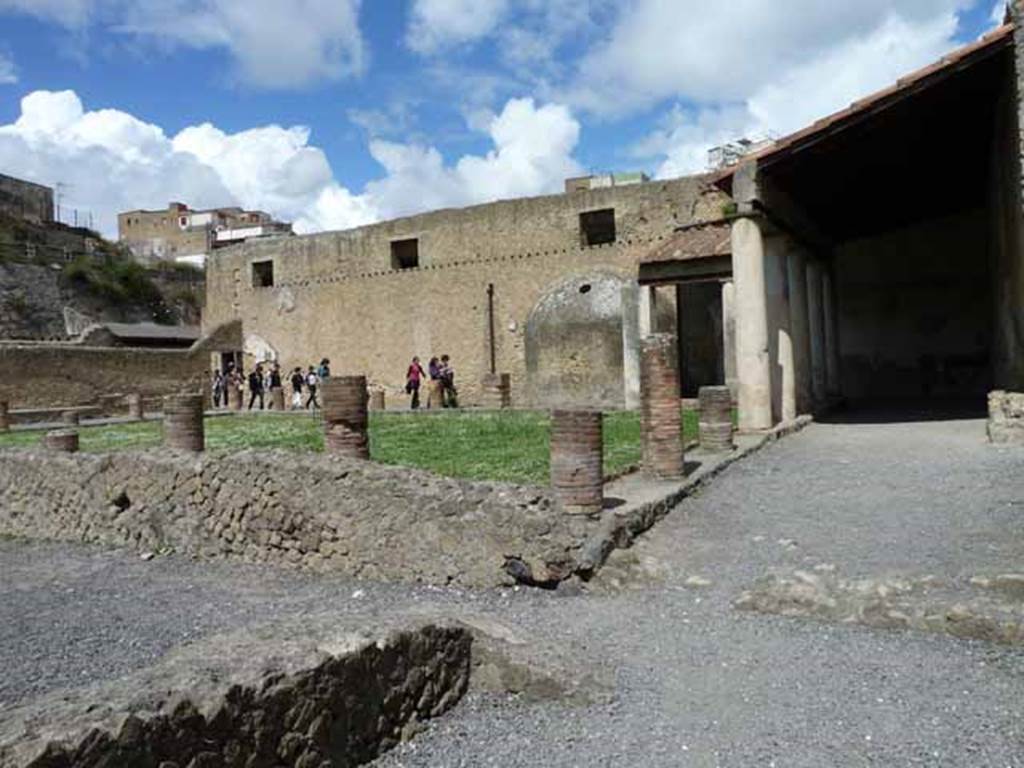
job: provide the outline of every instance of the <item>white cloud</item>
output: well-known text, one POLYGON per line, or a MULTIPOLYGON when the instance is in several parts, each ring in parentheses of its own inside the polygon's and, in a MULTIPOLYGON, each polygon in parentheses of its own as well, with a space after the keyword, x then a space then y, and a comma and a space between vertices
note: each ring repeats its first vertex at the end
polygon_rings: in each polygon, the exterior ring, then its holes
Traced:
POLYGON ((467 155, 448 166, 436 148, 376 140, 369 147, 386 174, 355 194, 339 182, 322 150, 309 144, 309 130, 303 127, 262 126, 230 134, 208 123, 186 128, 171 138, 159 127, 112 108, 87 112, 75 92, 36 91, 21 99, 21 114, 14 123, 0 126, 0 166, 8 173, 46 184, 66 183, 66 205, 93 212, 98 228, 110 237, 116 234, 116 212, 141 208, 159 209, 175 199, 199 208, 233 205, 266 210, 280 218, 294 221, 299 232, 353 227, 380 219, 429 209, 556 191, 565 177, 580 171, 572 156, 579 134, 579 125, 565 106, 537 105, 530 99, 512 100, 486 126, 494 148, 484 156, 467 155))
POLYGON ((0 11, 10 10, 33 15, 80 32, 96 24, 114 33, 166 46, 194 49, 224 49, 232 60, 234 77, 241 82, 265 88, 291 88, 360 74, 365 70, 368 56, 358 20, 362 0, 0 0, 0 11))
POLYGON ((13 59, 2 51, 0 51, 0 85, 12 84, 17 82, 18 78, 16 68, 13 59))
POLYGON ((142 0, 127 5, 121 22, 114 27, 119 31, 189 48, 224 48, 232 55, 238 78, 247 83, 270 88, 288 88, 362 73, 366 64, 366 49, 358 24, 361 0, 142 0))
POLYGON ((508 9, 508 0, 415 0, 406 34, 406 43, 412 50, 422 53, 433 53, 449 46, 473 42, 490 34, 497 26, 508 9))
POLYGON ((77 28, 85 24, 89 18, 96 4, 96 0, 0 0, 0 11, 14 11, 32 15, 41 19, 54 21, 68 28, 77 28))
POLYGON ((663 126, 634 149, 637 155, 662 158, 656 174, 664 178, 704 170, 709 147, 745 136, 785 135, 892 83, 909 72, 935 60, 955 46, 956 11, 948 7, 932 14, 904 15, 880 12, 875 24, 810 52, 797 62, 768 69, 745 89, 739 84, 731 89, 732 100, 706 98, 673 110, 663 126))
POLYGON ((569 90, 574 103, 599 112, 618 114, 649 107, 669 98, 684 98, 691 101, 723 103, 743 99, 776 79, 781 74, 850 41, 868 36, 889 18, 900 18, 912 29, 952 15, 976 0, 861 0, 855 3, 825 3, 820 0, 791 0, 783 7, 771 0, 735 0, 729 3, 709 4, 700 0, 633 0, 627 3, 606 39, 581 59, 576 79, 569 90))
POLYGON ((384 215, 393 216, 421 210, 468 204, 558 191, 566 177, 578 174, 581 169, 571 155, 578 141, 580 127, 567 108, 559 105, 536 106, 532 99, 514 99, 507 103, 501 113, 490 120, 487 130, 495 146, 486 156, 465 155, 452 166, 446 166, 439 152, 434 148, 380 141, 371 142, 371 153, 387 172, 386 178, 368 183, 366 193, 384 215))

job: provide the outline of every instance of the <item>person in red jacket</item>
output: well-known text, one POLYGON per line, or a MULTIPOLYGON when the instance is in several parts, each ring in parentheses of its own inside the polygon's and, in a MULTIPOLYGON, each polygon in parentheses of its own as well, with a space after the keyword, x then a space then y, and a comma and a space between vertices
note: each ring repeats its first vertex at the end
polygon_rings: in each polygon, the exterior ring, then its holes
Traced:
POLYGON ((411 395, 411 409, 418 409, 420 405, 419 393, 421 382, 426 375, 420 363, 419 358, 414 356, 407 370, 406 381, 406 392, 411 395))

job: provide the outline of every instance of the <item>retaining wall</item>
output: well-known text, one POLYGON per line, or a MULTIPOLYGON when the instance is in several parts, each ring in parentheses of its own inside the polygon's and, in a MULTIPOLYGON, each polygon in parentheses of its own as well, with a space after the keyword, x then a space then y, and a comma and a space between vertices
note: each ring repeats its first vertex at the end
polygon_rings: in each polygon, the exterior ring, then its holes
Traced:
POLYGON ((155 552, 165 547, 194 556, 236 559, 341 573, 360 578, 484 587, 515 583, 549 583, 565 579, 575 570, 577 552, 598 523, 563 514, 547 491, 510 485, 467 482, 406 468, 319 454, 296 455, 282 452, 189 455, 163 451, 132 453, 57 455, 36 451, 0 451, 0 534, 127 546, 155 552))

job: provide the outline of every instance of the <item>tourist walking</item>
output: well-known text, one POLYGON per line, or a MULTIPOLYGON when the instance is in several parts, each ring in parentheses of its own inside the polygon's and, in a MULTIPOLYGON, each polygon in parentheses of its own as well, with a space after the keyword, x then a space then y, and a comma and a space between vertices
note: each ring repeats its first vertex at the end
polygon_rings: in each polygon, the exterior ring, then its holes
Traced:
POLYGON ((411 395, 411 409, 418 409, 420 405, 419 392, 422 380, 426 374, 421 366, 419 358, 414 356, 407 370, 406 381, 406 392, 411 395))
POLYGON ((212 385, 212 395, 214 408, 221 407, 222 398, 226 402, 226 379, 218 368, 213 374, 212 385))
POLYGON ((312 364, 308 369, 305 383, 307 388, 308 394, 307 400, 305 406, 307 409, 311 407, 315 410, 321 408, 317 399, 318 377, 312 364))
POLYGON ((302 391, 304 384, 304 377, 300 367, 295 367, 292 372, 290 379, 292 390, 291 409, 295 410, 303 408, 302 391))
POLYGON ((458 408, 457 391, 454 382, 455 373, 450 361, 450 357, 446 354, 441 356, 440 377, 442 388, 442 406, 448 408, 458 408))
POLYGON ((271 393, 270 406, 272 410, 274 406, 274 393, 278 390, 283 389, 281 374, 279 364, 275 362, 271 369, 269 377, 269 389, 271 393))
POLYGON ((250 398, 248 408, 251 411, 256 400, 258 397, 260 410, 264 410, 264 386, 262 365, 258 364, 248 377, 248 381, 250 392, 250 398))

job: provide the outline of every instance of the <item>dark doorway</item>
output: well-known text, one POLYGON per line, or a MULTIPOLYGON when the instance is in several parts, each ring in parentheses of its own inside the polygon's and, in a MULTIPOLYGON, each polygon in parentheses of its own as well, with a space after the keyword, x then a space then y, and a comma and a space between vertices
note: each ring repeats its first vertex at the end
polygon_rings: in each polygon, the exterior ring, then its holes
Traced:
POLYGON ((688 398, 696 397, 702 386, 721 385, 725 382, 723 348, 721 285, 718 281, 681 283, 676 286, 676 297, 681 395, 688 398))

